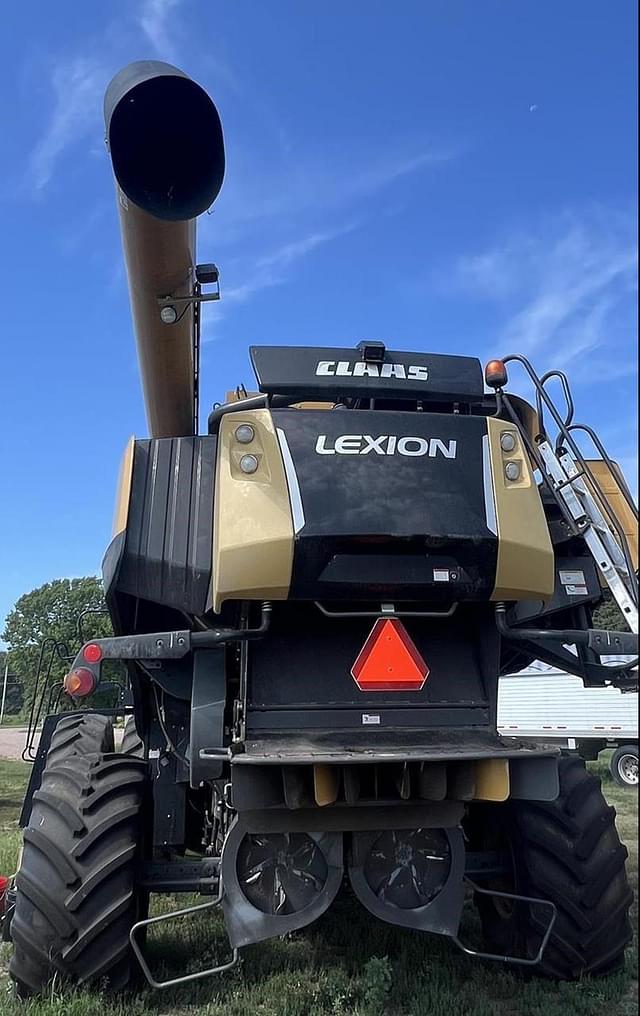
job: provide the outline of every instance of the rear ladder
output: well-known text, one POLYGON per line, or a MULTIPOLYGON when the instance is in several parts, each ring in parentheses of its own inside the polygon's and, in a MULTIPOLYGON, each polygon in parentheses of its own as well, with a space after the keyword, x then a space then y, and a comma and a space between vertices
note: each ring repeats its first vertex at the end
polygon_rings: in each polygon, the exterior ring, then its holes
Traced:
MULTIPOLYGON (((504 358, 503 362, 516 361, 523 365, 536 391, 539 432, 533 439, 527 433, 522 434, 532 458, 537 465, 572 532, 582 536, 600 572, 629 627, 634 634, 638 634, 638 584, 632 553, 622 524, 612 508, 599 482, 573 437, 576 432, 586 434, 615 481, 637 524, 638 514, 633 498, 620 472, 591 427, 573 422, 574 406, 566 374, 553 369, 540 378, 525 357, 514 354, 504 358), (566 401, 566 412, 563 419, 545 386, 552 377, 560 381, 566 401), (545 431, 543 407, 547 409, 559 430, 554 444, 545 431)), ((517 414, 505 392, 498 391, 499 412, 502 404, 522 432, 517 414)))

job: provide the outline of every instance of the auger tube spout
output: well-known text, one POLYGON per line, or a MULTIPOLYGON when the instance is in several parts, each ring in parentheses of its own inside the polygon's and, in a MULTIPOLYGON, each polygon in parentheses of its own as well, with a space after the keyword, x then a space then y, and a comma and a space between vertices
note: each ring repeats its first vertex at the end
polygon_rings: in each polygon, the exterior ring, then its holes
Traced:
POLYGON ((196 217, 213 204, 223 183, 225 160, 222 129, 217 109, 205 90, 176 67, 161 62, 142 61, 129 64, 110 81, 104 100, 106 140, 114 172, 131 305, 147 418, 152 437, 182 436, 197 433, 196 404, 195 320, 193 303, 178 303, 177 321, 166 323, 161 319, 159 297, 187 297, 195 293, 196 217))

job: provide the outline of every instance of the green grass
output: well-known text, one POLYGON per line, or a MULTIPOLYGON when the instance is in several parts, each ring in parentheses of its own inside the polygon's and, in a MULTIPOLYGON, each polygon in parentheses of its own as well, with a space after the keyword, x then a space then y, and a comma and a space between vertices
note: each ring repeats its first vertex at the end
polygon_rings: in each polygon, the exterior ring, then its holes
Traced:
MULTIPOLYGON (((47 997, 24 1006, 11 998, 6 971, 11 946, 0 946, 0 1010, 4 1016, 248 1016, 452 1016, 600 1016, 604 1011, 615 1016, 637 1014, 637 948, 629 949, 625 972, 608 979, 559 985, 516 974, 509 968, 464 957, 443 939, 402 930, 371 919, 364 911, 339 901, 323 919, 304 931, 243 950, 242 965, 222 979, 212 979, 170 991, 133 993, 116 999, 93 992, 60 992, 54 988, 47 997)), ((150 935, 149 951, 156 976, 176 976, 223 960, 225 943, 220 917, 201 917, 150 935)), ((20 841, 15 822, 30 769, 22 762, 0 762, 0 873, 13 871, 20 841)), ((607 799, 617 808, 620 833, 629 850, 629 875, 636 892, 638 879, 637 828, 637 793, 612 783, 605 759, 591 765, 601 778, 607 799)), ((156 909, 175 904, 167 898, 156 901, 156 909)), ((637 902, 632 915, 637 927, 637 902)))
POLYGON ((20 841, 20 836, 17 825, 18 818, 31 768, 27 763, 8 761, 0 759, 0 874, 12 874, 15 870, 20 841))

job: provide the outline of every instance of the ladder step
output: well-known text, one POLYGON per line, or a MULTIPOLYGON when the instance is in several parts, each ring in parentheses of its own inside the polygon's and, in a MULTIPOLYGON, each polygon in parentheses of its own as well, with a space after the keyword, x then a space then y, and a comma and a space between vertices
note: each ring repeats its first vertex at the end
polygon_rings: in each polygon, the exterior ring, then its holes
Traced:
POLYGON ((559 457, 547 440, 539 444, 540 454, 555 497, 559 504, 563 505, 578 526, 583 527, 582 535, 601 573, 632 632, 638 633, 638 609, 635 588, 631 581, 631 574, 623 546, 608 521, 597 499, 598 495, 605 506, 608 498, 595 480, 596 498, 583 478, 585 463, 580 459, 581 471, 567 451, 559 457))

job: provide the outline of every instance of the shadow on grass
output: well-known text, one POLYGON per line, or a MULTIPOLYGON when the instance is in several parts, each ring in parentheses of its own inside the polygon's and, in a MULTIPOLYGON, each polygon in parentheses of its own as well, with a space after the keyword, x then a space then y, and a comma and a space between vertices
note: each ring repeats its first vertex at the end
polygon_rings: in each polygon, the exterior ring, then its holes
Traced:
MULTIPOLYGON (((489 964, 463 956, 452 944, 438 937, 396 928, 375 920, 353 900, 339 897, 329 912, 313 926, 282 939, 271 940, 243 950, 241 965, 228 974, 160 992, 142 990, 117 997, 98 992, 64 991, 56 984, 47 997, 25 1005, 11 1000, 5 989, 9 945, 0 949, 0 1011, 3 1016, 262 1016, 485 1016, 602 1016, 603 1010, 616 1016, 637 1014, 636 948, 629 950, 625 971, 607 979, 569 984, 551 983, 498 964, 489 964)), ((151 967, 158 978, 175 977, 219 963, 230 955, 220 915, 175 922, 149 936, 148 955, 151 967)), ((618 810, 618 825, 631 850, 629 875, 637 888, 637 793, 612 783, 605 759, 591 765, 602 779, 604 792, 618 810)), ((16 857, 20 836, 14 828, 2 836, 7 871, 16 857)), ((184 898, 154 897, 154 913, 187 904, 184 898)), ((465 915, 464 941, 470 941, 478 928, 474 911, 465 915)), ((23 779, 24 764, 6 764, 5 775, 23 779)), ((4 783, 13 800, 19 784, 4 783)))
MULTIPOLYGON (((58 984, 47 998, 24 1005, 9 1001, 0 1007, 5 1016, 201 1016, 405 1016, 602 1016, 603 1007, 619 1016, 635 1014, 632 991, 635 955, 631 950, 625 972, 600 981, 585 980, 577 984, 556 984, 520 974, 500 964, 488 964, 462 956, 447 940, 390 926, 372 919, 355 901, 339 899, 329 913, 308 929, 243 950, 241 965, 227 974, 174 989, 131 993, 117 997, 93 992, 64 991, 58 984)), ((220 916, 175 922, 149 937, 147 952, 153 972, 160 978, 179 976, 223 961, 229 950, 220 916)), ((468 914, 466 932, 473 935, 475 914, 468 914)))
MULTIPOLYGON (((390 926, 372 919, 355 901, 339 899, 329 913, 308 929, 244 949, 241 966, 221 977, 146 996, 149 1013, 188 1012, 242 1016, 259 1012, 263 1016, 302 1016, 350 1013, 371 1016, 382 1013, 389 1016, 518 1016, 540 1013, 549 1016, 601 1016, 601 1005, 619 1005, 627 993, 632 969, 603 981, 585 981, 572 985, 558 985, 498 964, 489 964, 463 956, 445 939, 390 926)), ((221 919, 217 916, 168 929, 148 942, 148 952, 153 971, 162 978, 176 976, 224 961, 226 940, 221 919)), ((477 919, 474 911, 466 913, 464 935, 467 939, 477 931, 477 919)))

